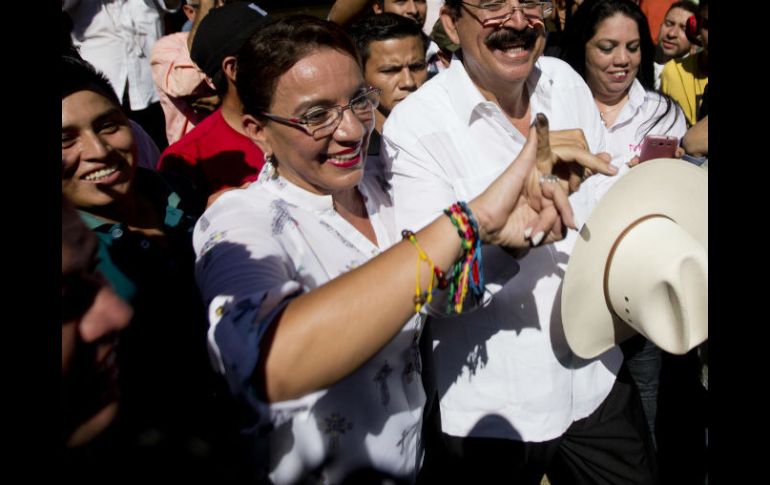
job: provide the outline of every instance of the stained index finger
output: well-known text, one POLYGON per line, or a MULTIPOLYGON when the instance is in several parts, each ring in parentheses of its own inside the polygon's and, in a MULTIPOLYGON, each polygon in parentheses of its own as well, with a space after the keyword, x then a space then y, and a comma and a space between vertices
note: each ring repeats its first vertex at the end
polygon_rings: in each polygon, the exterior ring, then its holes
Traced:
POLYGON ((549 125, 547 117, 542 113, 538 113, 535 118, 535 125, 537 137, 537 163, 536 165, 541 174, 551 174, 553 169, 554 159, 550 144, 549 129, 549 125))

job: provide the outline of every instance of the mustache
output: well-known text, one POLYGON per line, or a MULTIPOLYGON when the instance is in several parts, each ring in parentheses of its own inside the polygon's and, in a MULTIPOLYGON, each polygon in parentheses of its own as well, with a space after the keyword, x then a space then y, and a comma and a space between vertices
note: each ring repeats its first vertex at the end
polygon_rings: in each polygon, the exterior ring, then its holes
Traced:
POLYGON ((484 40, 484 44, 491 49, 503 50, 514 45, 521 45, 526 48, 533 46, 537 40, 540 34, 537 30, 530 28, 521 31, 503 28, 493 32, 484 40))

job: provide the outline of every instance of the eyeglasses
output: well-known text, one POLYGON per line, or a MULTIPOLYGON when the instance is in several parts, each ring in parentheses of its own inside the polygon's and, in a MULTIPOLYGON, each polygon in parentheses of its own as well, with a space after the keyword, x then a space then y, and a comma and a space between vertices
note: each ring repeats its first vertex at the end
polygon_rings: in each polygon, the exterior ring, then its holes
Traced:
POLYGON ((479 4, 473 4, 465 2, 460 2, 465 10, 485 28, 496 28, 508 21, 514 15, 516 11, 521 11, 524 17, 529 21, 542 21, 545 16, 550 16, 553 11, 553 4, 550 2, 523 2, 518 5, 512 4, 512 0, 489 0, 483 1, 479 4), (478 16, 466 7, 472 7, 481 11, 478 16))
POLYGON ((374 117, 374 110, 378 105, 381 92, 380 88, 370 86, 362 93, 350 100, 348 104, 344 106, 339 105, 327 108, 312 108, 302 116, 294 118, 284 118, 270 113, 262 112, 261 115, 274 121, 303 129, 309 135, 318 140, 330 136, 339 126, 344 111, 349 108, 361 122, 370 122, 374 117))

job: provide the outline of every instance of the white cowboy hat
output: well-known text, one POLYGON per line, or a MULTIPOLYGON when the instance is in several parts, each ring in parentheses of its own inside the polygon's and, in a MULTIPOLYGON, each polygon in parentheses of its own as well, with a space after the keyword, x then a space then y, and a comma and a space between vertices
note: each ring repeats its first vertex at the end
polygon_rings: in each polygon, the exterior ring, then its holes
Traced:
POLYGON ((708 338, 708 205, 708 171, 676 159, 657 159, 640 164, 618 180, 599 202, 582 228, 570 257, 563 284, 561 313, 566 338, 574 353, 582 358, 593 358, 639 332, 667 352, 682 355, 708 338))

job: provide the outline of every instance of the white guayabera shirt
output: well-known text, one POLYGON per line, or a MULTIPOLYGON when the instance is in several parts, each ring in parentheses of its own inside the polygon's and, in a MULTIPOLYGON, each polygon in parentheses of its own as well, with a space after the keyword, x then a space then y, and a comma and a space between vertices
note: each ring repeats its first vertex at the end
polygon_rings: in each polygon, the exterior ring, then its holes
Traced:
MULTIPOLYGON (((308 472, 320 475, 322 482, 339 483, 348 473, 366 466, 413 481, 422 455, 420 444, 422 413, 425 397, 421 382, 418 343, 421 326, 417 317, 410 319, 392 341, 354 373, 329 388, 294 400, 270 404, 258 401, 250 380, 258 358, 259 339, 276 314, 293 298, 355 268, 400 240, 399 232, 394 229, 391 204, 379 180, 368 171, 359 187, 380 247, 376 246, 334 211, 331 197, 312 194, 280 177, 275 177, 271 164, 266 164, 257 182, 245 189, 226 192, 208 208, 195 227, 194 245, 197 256, 196 275, 204 300, 210 309, 209 347, 215 367, 226 377, 233 393, 250 403, 255 416, 256 438, 269 454, 270 478, 276 483, 295 483, 308 472)), ((340 295, 339 304, 344 306, 349 295, 340 295)), ((339 350, 328 348, 330 355, 339 350)))
MULTIPOLYGON (((534 249, 518 261, 497 247, 485 245, 482 250, 487 290, 494 295, 486 306, 466 314, 435 320, 432 326, 434 363, 443 431, 456 437, 475 436, 539 442, 555 438, 564 433, 571 423, 592 413, 610 393, 623 357, 617 346, 591 361, 574 356, 566 341, 561 323, 560 294, 561 282, 576 235, 572 230, 564 241, 534 249)), ((455 57, 449 67, 399 104, 391 113, 384 127, 381 158, 389 171, 397 226, 418 230, 457 200, 470 201, 482 192, 516 157, 526 141, 496 104, 485 100, 469 77, 461 61, 455 57)), ((545 113, 552 130, 582 128, 592 153, 606 149, 602 123, 587 84, 566 63, 554 58, 540 57, 527 82, 532 114, 545 113)), ((598 181, 609 178, 599 175, 589 178, 570 199, 578 221, 585 221, 598 196, 593 190, 598 181)))
POLYGON ((163 34, 162 14, 166 12, 176 12, 180 7, 168 9, 163 0, 64 0, 62 9, 70 14, 73 22, 72 40, 82 57, 106 75, 117 95, 118 99, 123 99, 124 90, 128 85, 128 96, 131 110, 142 110, 152 103, 159 101, 151 73, 150 58, 151 50, 155 43, 163 34))

